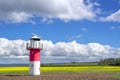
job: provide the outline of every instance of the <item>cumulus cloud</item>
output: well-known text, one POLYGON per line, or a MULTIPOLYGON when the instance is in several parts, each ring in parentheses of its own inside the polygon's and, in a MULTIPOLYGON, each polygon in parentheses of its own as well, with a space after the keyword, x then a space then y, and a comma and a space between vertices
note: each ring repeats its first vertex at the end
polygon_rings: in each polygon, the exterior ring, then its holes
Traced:
POLYGON ((120 22, 120 10, 117 11, 106 17, 103 17, 99 19, 102 21, 115 22, 120 22))
POLYGON ((5 19, 7 20, 7 22, 17 23, 26 22, 30 22, 31 20, 29 19, 33 16, 32 15, 22 12, 17 13, 19 12, 12 12, 14 13, 10 13, 5 19))
POLYGON ((89 20, 93 20, 96 16, 97 12, 98 14, 100 9, 96 7, 100 5, 99 3, 95 2, 93 3, 89 1, 91 0, 18 0, 20 1, 12 0, 0 0, 0 19, 6 21, 10 21, 14 23, 29 22, 33 21, 32 20, 32 18, 39 17, 45 18, 48 19, 52 19, 56 18, 64 21, 75 20, 82 20, 84 19, 89 20))
POLYGON ((48 54, 47 53, 49 54, 47 55, 54 56, 65 56, 69 57, 71 56, 76 57, 74 56, 78 57, 82 57, 86 58, 93 57, 99 57, 97 58, 101 57, 102 58, 109 57, 115 54, 117 58, 117 56, 120 54, 119 50, 120 51, 119 47, 118 49, 113 48, 108 45, 102 45, 98 43, 92 43, 84 44, 80 44, 75 41, 69 42, 67 43, 63 42, 59 42, 55 44, 51 44, 53 43, 50 41, 49 42, 51 45, 52 46, 48 48, 46 44, 45 47, 46 49, 46 46, 48 50, 45 49, 45 51, 49 51, 44 53, 48 54))
POLYGON ((19 58, 24 57, 28 54, 27 53, 25 45, 25 41, 23 40, 9 40, 4 38, 0 38, 0 45, 1 43, 0 48, 0 57, 19 57, 17 58, 21 57, 19 58))
MULTIPOLYGON (((42 52, 41 53, 41 62, 63 62, 80 61, 87 61, 94 60, 92 61, 100 60, 102 58, 106 58, 119 57, 120 53, 120 48, 114 48, 108 45, 102 45, 98 43, 94 43, 82 44, 75 42, 77 41, 67 42, 59 42, 55 44, 54 45, 52 41, 44 40, 40 41, 42 42, 44 46, 43 48, 44 48, 42 52)), ((28 60, 29 53, 26 49, 26 45, 25 47, 27 41, 21 40, 9 40, 4 38, 0 38, 0 57, 3 58, 14 58, 18 59, 22 58, 20 59, 27 58, 28 60)))

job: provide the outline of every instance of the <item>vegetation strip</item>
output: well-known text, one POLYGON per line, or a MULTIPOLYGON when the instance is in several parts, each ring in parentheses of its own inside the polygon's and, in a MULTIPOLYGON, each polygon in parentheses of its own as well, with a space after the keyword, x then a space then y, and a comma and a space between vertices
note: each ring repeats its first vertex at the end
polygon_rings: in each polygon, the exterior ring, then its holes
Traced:
MULTIPOLYGON (((42 73, 47 72, 45 73, 50 72, 120 72, 120 66, 79 66, 73 67, 75 66, 68 67, 62 66, 64 67, 41 67, 41 73, 44 72, 42 73)), ((0 73, 15 72, 28 72, 29 68, 30 67, 0 67, 0 73)))

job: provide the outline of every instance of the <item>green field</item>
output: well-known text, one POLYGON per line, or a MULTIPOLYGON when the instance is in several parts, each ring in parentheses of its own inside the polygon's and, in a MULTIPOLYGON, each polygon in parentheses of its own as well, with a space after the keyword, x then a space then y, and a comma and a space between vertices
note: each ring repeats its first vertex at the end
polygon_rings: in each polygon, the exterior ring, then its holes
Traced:
MULTIPOLYGON (((56 67, 41 67, 41 74, 54 73, 76 73, 83 72, 81 73, 86 72, 84 73, 88 72, 92 72, 93 74, 93 72, 98 73, 109 73, 113 75, 113 77, 120 78, 119 74, 120 76, 120 66, 71 66, 67 67, 63 66, 58 67, 60 66, 56 67)), ((29 71, 29 67, 0 67, 0 74, 23 74, 27 75, 29 71)))

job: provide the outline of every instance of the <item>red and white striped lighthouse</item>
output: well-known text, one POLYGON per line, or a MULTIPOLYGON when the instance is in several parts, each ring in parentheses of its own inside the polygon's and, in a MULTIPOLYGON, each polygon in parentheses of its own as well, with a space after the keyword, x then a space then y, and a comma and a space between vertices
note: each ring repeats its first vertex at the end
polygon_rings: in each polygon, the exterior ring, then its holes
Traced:
POLYGON ((29 69, 29 73, 32 75, 40 75, 40 51, 41 51, 43 46, 40 42, 40 38, 38 36, 35 36, 31 37, 29 42, 28 42, 26 46, 28 48, 26 49, 30 51, 29 61, 30 59, 29 69))

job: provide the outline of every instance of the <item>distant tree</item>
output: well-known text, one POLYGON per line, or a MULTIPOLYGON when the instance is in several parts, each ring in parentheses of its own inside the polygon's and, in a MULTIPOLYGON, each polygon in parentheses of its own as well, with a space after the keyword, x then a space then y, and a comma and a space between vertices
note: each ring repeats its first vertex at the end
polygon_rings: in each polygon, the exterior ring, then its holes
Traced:
POLYGON ((106 59, 102 60, 104 59, 100 59, 99 65, 105 65, 116 66, 120 66, 120 58, 108 58, 106 59))
POLYGON ((103 63, 103 59, 100 59, 99 63, 97 64, 102 65, 103 63))

